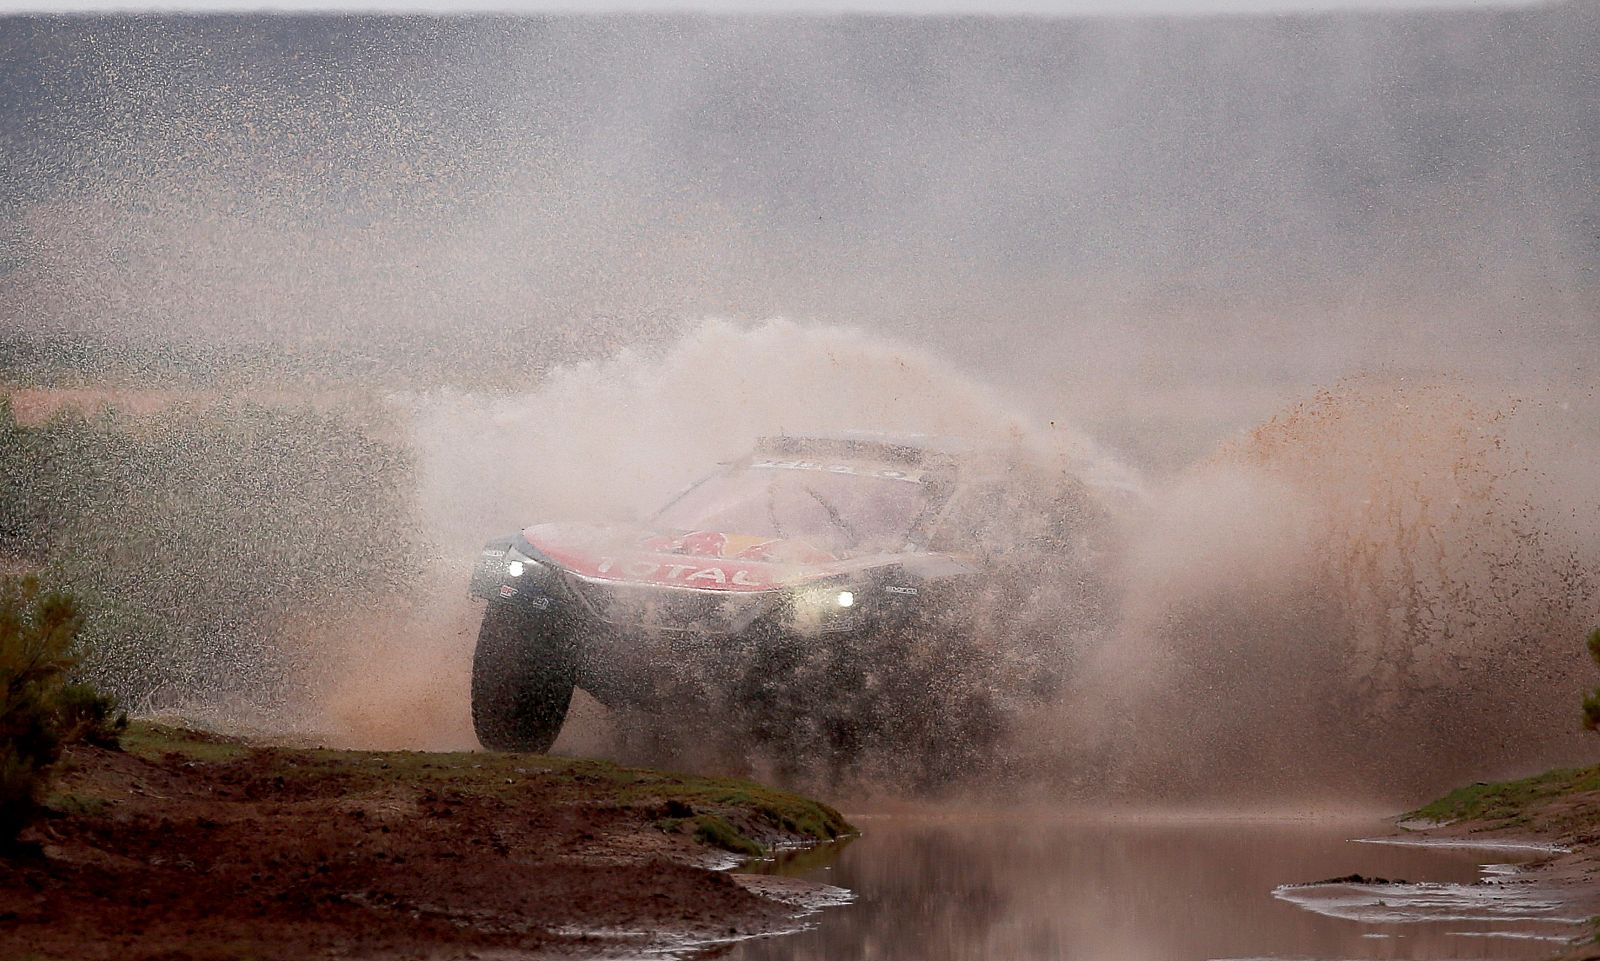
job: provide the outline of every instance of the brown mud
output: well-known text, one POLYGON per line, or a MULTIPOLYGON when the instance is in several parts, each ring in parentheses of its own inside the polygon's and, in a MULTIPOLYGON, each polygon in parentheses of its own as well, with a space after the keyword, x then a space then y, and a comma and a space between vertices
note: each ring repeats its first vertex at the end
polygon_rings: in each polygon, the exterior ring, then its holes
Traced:
POLYGON ((351 752, 289 748, 138 724, 120 752, 81 747, 69 752, 49 803, 53 814, 24 833, 25 851, 0 857, 0 957, 97 959, 375 957, 608 957, 792 930, 798 916, 844 894, 818 885, 769 885, 722 870, 735 856, 846 836, 852 829, 830 807, 737 779, 691 777, 546 756, 351 752))
POLYGON ((1480 783, 1459 790, 1400 819, 1401 833, 1377 840, 1385 843, 1480 847, 1489 850, 1536 852, 1533 859, 1521 862, 1511 883, 1561 904, 1568 915, 1591 917, 1597 926, 1595 936, 1560 953, 1558 961, 1600 961, 1600 767, 1584 769, 1561 769, 1521 781, 1480 783))

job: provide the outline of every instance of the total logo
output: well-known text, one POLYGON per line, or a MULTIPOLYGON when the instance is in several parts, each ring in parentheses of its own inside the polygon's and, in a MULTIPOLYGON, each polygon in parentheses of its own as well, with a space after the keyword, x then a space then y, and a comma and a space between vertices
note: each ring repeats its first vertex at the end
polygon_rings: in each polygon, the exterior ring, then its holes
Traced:
POLYGON ((747 587, 761 587, 766 585, 752 577, 751 572, 745 568, 726 569, 714 566, 705 567, 695 564, 667 563, 645 560, 618 561, 610 557, 601 557, 596 567, 597 572, 603 575, 615 573, 625 577, 704 585, 733 585, 747 587))

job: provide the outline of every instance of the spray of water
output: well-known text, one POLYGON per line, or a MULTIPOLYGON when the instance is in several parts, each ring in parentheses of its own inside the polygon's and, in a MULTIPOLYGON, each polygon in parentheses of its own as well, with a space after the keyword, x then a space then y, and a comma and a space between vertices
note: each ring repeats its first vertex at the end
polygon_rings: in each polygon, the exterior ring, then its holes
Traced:
MULTIPOLYGON (((925 354, 858 331, 775 322, 750 327, 721 321, 704 324, 660 356, 630 355, 556 371, 539 390, 519 395, 431 394, 404 398, 422 467, 419 500, 435 544, 450 545, 422 599, 384 598, 382 611, 304 630, 306 664, 322 678, 305 723, 359 744, 469 747, 465 683, 477 612, 464 595, 464 562, 481 538, 535 521, 563 518, 611 519, 641 512, 768 431, 828 431, 860 426, 958 435, 1022 447, 1090 484, 1115 517, 1114 547, 1098 558, 1109 606, 1086 612, 1060 570, 1042 564, 1024 572, 1025 597, 978 597, 985 648, 1054 659, 1055 687, 1012 716, 1008 739, 990 745, 997 775, 1090 796, 1119 792, 1172 798, 1342 791, 1367 797, 1410 796, 1475 771, 1571 758, 1582 746, 1569 714, 1582 680, 1578 636, 1597 599, 1569 491, 1532 463, 1533 422, 1478 399, 1464 382, 1354 378, 1306 399, 1174 476, 1144 480, 1065 424, 1036 428, 988 389, 925 354)), ((604 738, 619 722, 591 704, 561 742, 648 759, 726 765, 727 756, 685 753, 660 737, 604 738)), ((989 688, 1020 681, 986 658, 952 669, 989 672, 989 688)))
POLYGON ((1290 796, 1335 789, 1376 799, 1414 798, 1476 772, 1510 772, 1586 754, 1572 709, 1586 675, 1580 638, 1597 607, 1595 546, 1573 527, 1582 496, 1528 459, 1537 423, 1519 422, 1513 410, 1475 399, 1463 382, 1354 378, 1291 408, 1172 480, 1157 497, 1130 550, 1125 608, 1118 638, 1087 682, 1084 703, 1101 713, 1097 735, 1116 747, 1108 770, 1125 783, 1175 798, 1238 791, 1290 796))
MULTIPOLYGON (((991 390, 924 352, 852 329, 810 327, 780 320, 750 327, 717 320, 697 327, 660 357, 626 351, 609 361, 556 369, 536 392, 517 395, 481 395, 447 392, 396 399, 408 410, 419 464, 418 502, 428 522, 428 539, 443 551, 423 601, 385 597, 377 612, 297 631, 311 676, 333 679, 314 686, 306 722, 359 742, 471 745, 464 695, 477 609, 465 598, 464 569, 483 539, 537 522, 556 520, 614 520, 649 512, 674 491, 745 451, 763 434, 829 432, 858 428, 929 433, 1012 450, 1051 468, 1043 474, 1101 487, 1107 500, 1126 501, 1138 490, 1138 478, 1085 436, 1062 424, 1035 430, 991 390)), ((1040 583, 1051 582, 1043 572, 1029 572, 1040 583)))
MULTIPOLYGON (((1417 17, 1237 18, 1194 22, 648 18, 425 19, 137 18, 5 21, 9 177, 0 178, 0 309, 28 342, 8 345, 7 382, 130 380, 168 396, 186 376, 197 406, 242 394, 383 437, 367 458, 372 492, 400 474, 387 443, 409 452, 416 485, 358 510, 337 501, 355 442, 305 439, 254 458, 188 464, 189 488, 128 501, 152 517, 147 545, 92 531, 154 621, 122 633, 173 660, 163 629, 204 650, 205 670, 165 662, 159 705, 371 746, 470 747, 465 676, 479 610, 465 596, 465 563, 484 538, 539 520, 626 518, 769 433, 868 428, 954 434, 1010 447, 1111 502, 1116 534, 1098 567, 1109 585, 1091 631, 1057 570, 1021 571, 1027 597, 988 597, 987 650, 1057 655, 1060 683, 1017 715, 996 770, 1059 793, 1342 790, 1398 795, 1474 773, 1567 760, 1581 750, 1570 709, 1587 674, 1578 637, 1595 617, 1600 511, 1592 475, 1600 418, 1588 363, 1597 343, 1585 104, 1593 15, 1582 3, 1417 17), (292 524, 260 525, 275 562, 272 592, 238 576, 237 489, 277 511, 300 491, 329 491, 297 501, 292 524), (179 556, 165 571, 140 571, 153 543, 179 556), (210 491, 208 523, 171 508, 210 491), (385 410, 351 423, 347 390, 385 410), (810 322, 747 322, 787 312, 810 322)), ((238 448, 227 411, 176 431, 162 457, 238 448)), ((590 709, 575 736, 615 721, 590 709)), ((611 751, 603 736, 563 747, 611 751)))

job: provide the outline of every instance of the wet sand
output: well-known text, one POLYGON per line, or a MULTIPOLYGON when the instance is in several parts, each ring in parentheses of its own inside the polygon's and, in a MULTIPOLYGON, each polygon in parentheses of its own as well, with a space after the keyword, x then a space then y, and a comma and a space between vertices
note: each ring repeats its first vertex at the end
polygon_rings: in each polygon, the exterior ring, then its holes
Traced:
MULTIPOLYGON (((1476 818, 1441 824, 1400 822, 1401 833, 1370 839, 1373 843, 1436 850, 1470 850, 1492 857, 1499 853, 1523 855, 1513 870, 1496 870, 1490 865, 1488 884, 1501 884, 1505 899, 1487 906, 1492 910, 1517 910, 1517 906, 1541 901, 1552 905, 1548 913, 1574 920, 1579 942, 1594 942, 1596 917, 1600 915, 1600 795, 1587 791, 1530 803, 1514 816, 1489 819, 1476 818)), ((1574 943, 1560 957, 1561 961, 1592 961, 1600 958, 1600 943, 1574 943)), ((1483 892, 1471 892, 1481 901, 1483 892)))

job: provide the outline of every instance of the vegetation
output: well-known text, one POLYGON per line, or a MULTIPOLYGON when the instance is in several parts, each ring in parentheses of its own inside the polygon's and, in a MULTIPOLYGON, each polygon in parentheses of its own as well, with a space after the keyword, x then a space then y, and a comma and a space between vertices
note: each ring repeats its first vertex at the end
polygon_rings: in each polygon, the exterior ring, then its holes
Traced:
POLYGON ((11 844, 21 829, 37 814, 50 772, 65 746, 78 740, 111 747, 127 723, 126 716, 115 716, 114 702, 85 685, 69 683, 68 674, 76 663, 77 638, 83 621, 75 600, 63 594, 42 592, 36 578, 0 580, 0 846, 11 844))
POLYGON ((695 826, 693 836, 703 843, 735 853, 758 858, 766 852, 763 846, 745 835, 720 816, 707 814, 700 814, 693 819, 695 826))
POLYGON ((92 655, 85 674, 135 707, 151 698, 247 691, 269 701, 284 659, 273 655, 278 622, 317 603, 390 587, 416 567, 415 524, 411 516, 412 464, 384 412, 343 407, 335 410, 229 401, 177 405, 133 417, 108 408, 92 414, 70 409, 41 424, 21 424, 8 402, 0 404, 0 561, 33 568, 50 583, 74 593, 93 614, 83 627, 92 655))
MULTIPOLYGON (((1600 730, 1600 688, 1596 688, 1593 692, 1585 696, 1583 705, 1585 728, 1592 731, 1600 730)), ((1600 668, 1600 627, 1596 627, 1587 637, 1587 648, 1591 657, 1600 668)))
MULTIPOLYGON (((668 809, 668 817, 676 816, 696 822, 696 835, 704 840, 708 834, 716 834, 718 829, 699 820, 707 811, 747 811, 763 826, 821 841, 832 840, 852 833, 853 829, 838 811, 827 805, 784 791, 774 789, 746 780, 656 773, 649 781, 634 784, 621 792, 624 799, 635 802, 657 797, 683 809, 668 809)), ((740 849, 713 841, 733 851, 740 849)))
MULTIPOLYGON (((1600 791, 1600 764, 1592 767, 1554 770, 1528 778, 1502 782, 1481 782, 1458 789, 1433 802, 1407 814, 1405 818, 1438 822, 1484 821, 1486 829, 1532 824, 1533 819, 1546 816, 1550 804, 1600 791)), ((1541 822, 1541 826, 1561 827, 1561 823, 1541 822)))

